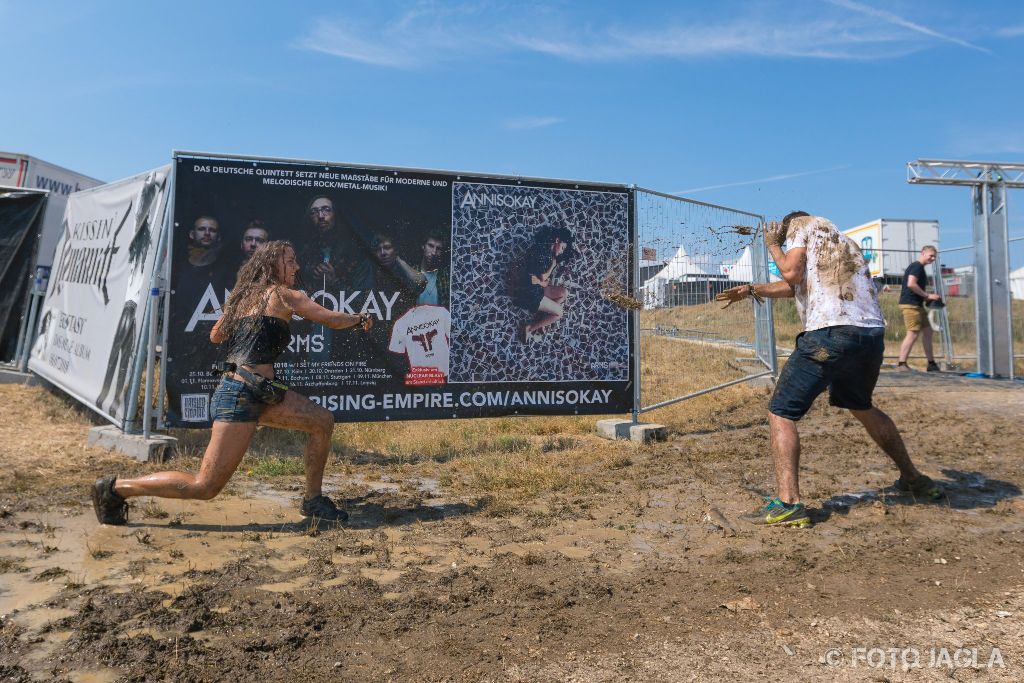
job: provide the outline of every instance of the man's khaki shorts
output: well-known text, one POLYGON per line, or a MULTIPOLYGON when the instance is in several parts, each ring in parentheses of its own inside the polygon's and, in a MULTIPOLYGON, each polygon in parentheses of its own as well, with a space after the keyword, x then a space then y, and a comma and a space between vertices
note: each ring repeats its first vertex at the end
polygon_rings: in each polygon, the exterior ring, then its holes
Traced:
POLYGON ((905 325, 907 331, 920 331, 926 328, 931 329, 927 314, 924 307, 920 305, 905 305, 901 304, 899 307, 902 313, 905 325))

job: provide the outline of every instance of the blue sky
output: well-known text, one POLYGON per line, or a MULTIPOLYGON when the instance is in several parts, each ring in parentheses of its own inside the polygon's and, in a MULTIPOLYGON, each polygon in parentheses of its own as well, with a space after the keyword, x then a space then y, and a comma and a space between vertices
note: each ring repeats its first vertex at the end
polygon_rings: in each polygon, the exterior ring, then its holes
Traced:
MULTIPOLYGON (((778 217, 796 207, 830 217, 844 229, 877 217, 939 218, 945 247, 969 243, 969 192, 963 188, 909 186, 904 164, 922 157, 1024 162, 1024 3, 923 0, 838 0, 771 2, 309 2, 297 4, 249 2, 0 2, 7 69, 0 119, 0 149, 24 152, 110 181, 167 162, 172 148, 630 183, 778 217)), ((1019 190, 1010 192, 1011 234, 1024 236, 1024 217, 1019 190)))

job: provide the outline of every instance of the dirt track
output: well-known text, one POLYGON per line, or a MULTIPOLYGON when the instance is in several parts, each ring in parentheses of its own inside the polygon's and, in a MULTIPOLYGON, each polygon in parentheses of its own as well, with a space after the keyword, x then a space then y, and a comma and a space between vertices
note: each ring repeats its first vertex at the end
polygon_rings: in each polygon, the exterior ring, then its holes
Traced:
POLYGON ((770 481, 764 401, 741 408, 749 417, 730 430, 673 436, 664 444, 638 449, 626 445, 614 466, 593 469, 591 494, 546 493, 516 512, 496 511, 485 496, 456 497, 432 479, 373 481, 361 476, 329 479, 328 490, 344 499, 354 518, 348 529, 310 529, 294 509, 298 477, 273 479, 273 487, 236 475, 233 491, 210 503, 164 501, 135 504, 128 528, 97 526, 83 488, 96 473, 83 466, 50 490, 35 482, 0 491, 0 680, 246 680, 261 676, 276 680, 587 681, 624 680, 1020 680, 1024 672, 1024 501, 1021 497, 1024 387, 958 378, 884 374, 876 401, 896 419, 919 465, 946 485, 950 495, 939 504, 918 503, 890 488, 896 473, 852 418, 819 402, 803 425, 803 492, 818 524, 811 530, 764 530, 740 526, 735 515, 752 508, 770 481), (996 647, 1002 663, 987 667, 996 647), (78 489, 81 501, 61 506, 78 489), (888 648, 914 648, 893 657, 888 648))

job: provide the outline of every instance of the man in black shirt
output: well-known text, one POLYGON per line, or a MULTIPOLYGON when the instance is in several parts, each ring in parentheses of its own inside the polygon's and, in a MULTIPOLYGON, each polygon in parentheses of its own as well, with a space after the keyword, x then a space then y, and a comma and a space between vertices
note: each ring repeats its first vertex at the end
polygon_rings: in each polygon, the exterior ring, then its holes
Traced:
POLYGON ((928 279, 925 266, 935 262, 938 250, 933 246, 927 245, 922 248, 917 259, 911 262, 905 270, 899 304, 906 327, 906 335, 901 345, 897 369, 908 370, 907 359, 919 335, 923 337, 923 344, 928 363, 927 370, 931 372, 940 370, 934 359, 933 348, 933 330, 928 320, 924 307, 925 302, 942 299, 938 295, 927 293, 928 279))

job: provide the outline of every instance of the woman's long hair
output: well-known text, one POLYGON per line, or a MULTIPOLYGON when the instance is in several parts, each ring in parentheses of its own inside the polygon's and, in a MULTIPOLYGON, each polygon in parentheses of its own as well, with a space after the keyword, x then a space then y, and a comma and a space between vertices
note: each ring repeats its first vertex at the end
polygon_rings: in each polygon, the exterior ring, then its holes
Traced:
POLYGON ((295 249, 289 241, 279 240, 268 242, 256 250, 248 261, 239 269, 236 283, 225 304, 223 330, 228 339, 235 332, 242 317, 252 314, 263 315, 275 285, 284 285, 282 275, 278 270, 286 249, 295 249))

